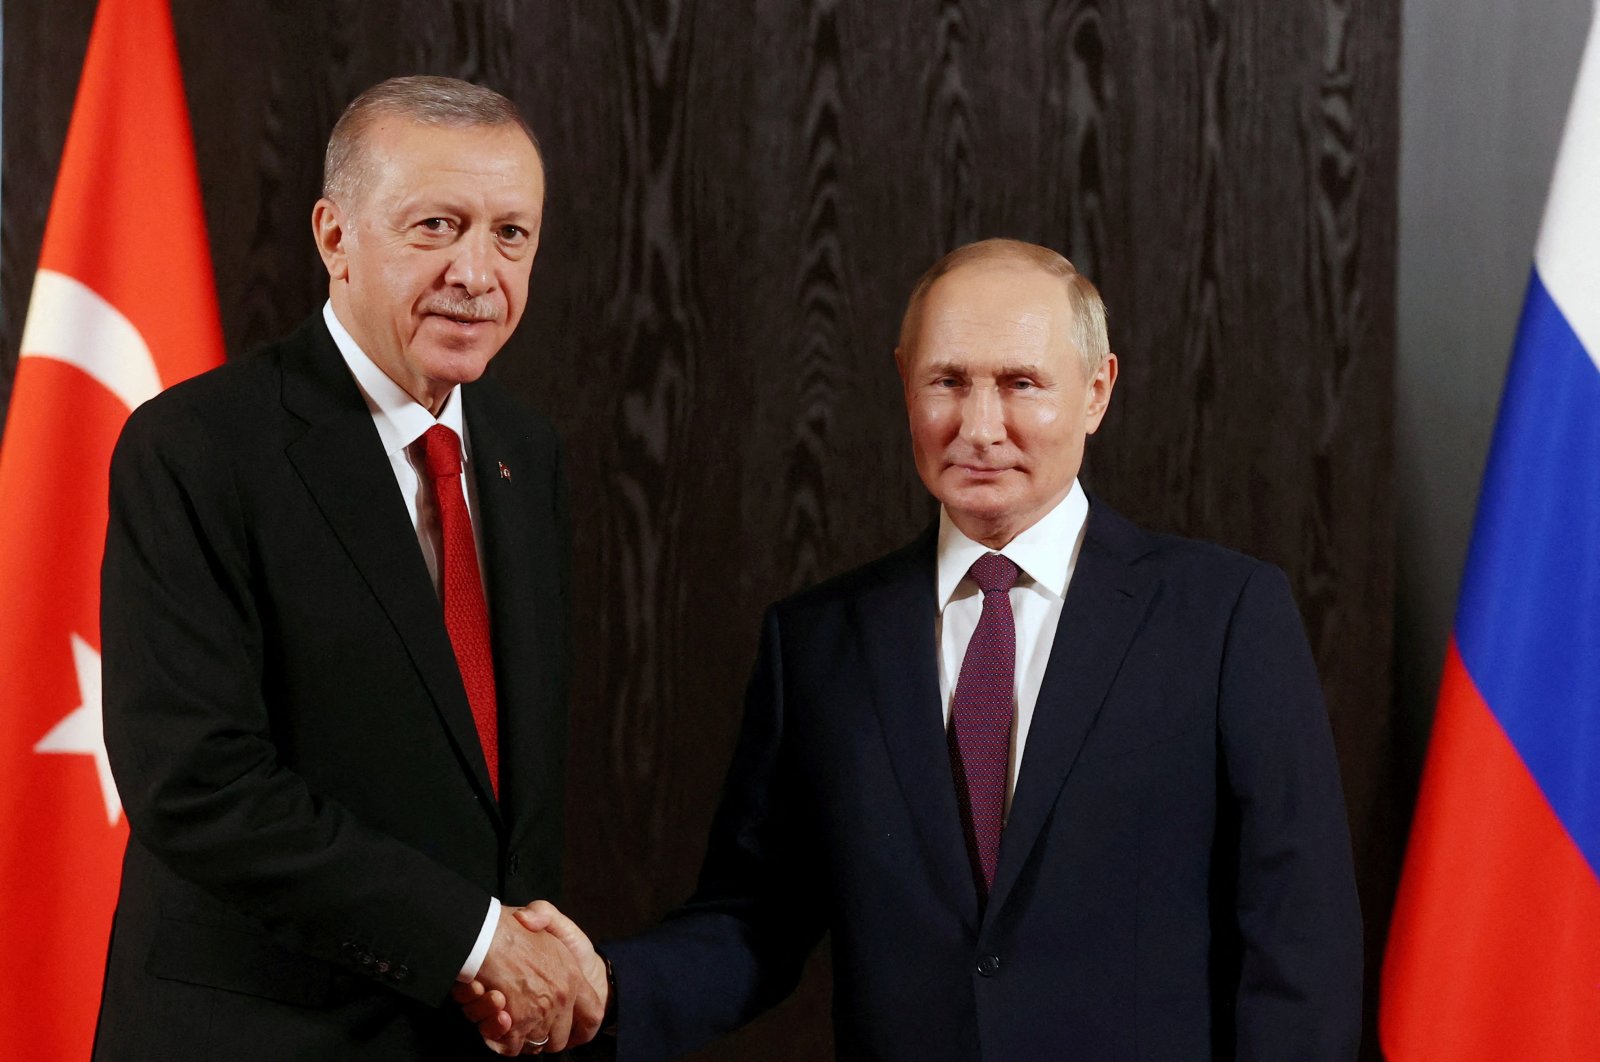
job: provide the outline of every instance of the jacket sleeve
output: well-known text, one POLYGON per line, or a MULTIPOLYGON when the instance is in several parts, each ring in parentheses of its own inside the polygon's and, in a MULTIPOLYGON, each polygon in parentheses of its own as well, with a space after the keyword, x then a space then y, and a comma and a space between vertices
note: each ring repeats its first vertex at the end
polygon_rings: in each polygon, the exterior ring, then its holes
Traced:
POLYGON ((1317 673, 1287 581, 1278 569, 1261 564, 1246 580, 1231 617, 1222 666, 1219 717, 1225 805, 1233 810, 1238 856, 1234 901, 1240 949, 1235 1015, 1237 1058, 1243 1062, 1349 1062, 1357 1056, 1361 1018, 1362 928, 1338 765, 1317 673))
POLYGON ((248 538, 233 474, 194 415, 177 403, 157 401, 158 413, 148 404, 131 417, 113 456, 108 533, 102 573, 102 637, 105 740, 116 782, 135 839, 171 871, 263 924, 282 945, 370 977, 431 1005, 441 1003, 482 925, 490 897, 484 890, 419 851, 363 824, 342 805, 319 795, 279 760, 272 736, 273 707, 265 701, 263 632, 249 559, 248 538))
POLYGON ((777 612, 770 609, 764 620, 760 651, 747 693, 742 730, 711 831, 707 854, 695 895, 654 930, 601 948, 614 965, 617 997, 617 1059, 628 1062, 677 1057, 743 1025, 794 991, 807 957, 821 937, 827 921, 826 892, 818 876, 810 813, 785 743, 785 708, 782 636, 777 612))

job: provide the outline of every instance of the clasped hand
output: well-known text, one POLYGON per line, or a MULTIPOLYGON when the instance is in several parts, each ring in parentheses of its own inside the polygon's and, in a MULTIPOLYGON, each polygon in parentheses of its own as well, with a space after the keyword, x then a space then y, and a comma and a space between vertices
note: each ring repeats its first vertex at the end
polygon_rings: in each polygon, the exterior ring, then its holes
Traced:
POLYGON ((608 994, 605 966, 585 934, 548 902, 538 901, 525 908, 502 907, 494 938, 475 981, 456 985, 451 994, 469 1020, 475 1023, 488 1046, 499 1055, 556 1052, 591 1041, 603 1023, 608 994))

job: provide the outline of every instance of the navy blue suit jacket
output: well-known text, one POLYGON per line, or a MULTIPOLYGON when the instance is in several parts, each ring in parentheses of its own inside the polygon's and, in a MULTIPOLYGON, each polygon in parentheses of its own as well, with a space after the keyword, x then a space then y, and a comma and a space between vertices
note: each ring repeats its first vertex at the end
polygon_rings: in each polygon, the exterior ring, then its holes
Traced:
POLYGON ((839 1059, 970 1062, 974 1060, 1351 1060, 1360 1024, 1361 929, 1338 769, 1317 675, 1287 583, 1278 569, 1213 546, 1145 532, 1094 501, 1025 749, 990 900, 980 905, 961 830, 936 677, 934 533, 868 566, 778 604, 767 613, 743 727, 696 896, 655 930, 605 948, 616 970, 619 1059, 672 1057, 740 1025, 789 993, 818 938, 831 931, 836 1049, 839 1059))

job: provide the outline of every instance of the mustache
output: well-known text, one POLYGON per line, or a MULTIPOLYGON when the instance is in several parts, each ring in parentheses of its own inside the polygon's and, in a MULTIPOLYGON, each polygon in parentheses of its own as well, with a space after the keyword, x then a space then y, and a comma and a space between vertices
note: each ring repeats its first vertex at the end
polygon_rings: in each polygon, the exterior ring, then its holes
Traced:
POLYGON ((460 320, 487 322, 501 320, 504 312, 501 306, 491 299, 479 297, 439 294, 429 299, 421 308, 424 313, 445 316, 460 320))

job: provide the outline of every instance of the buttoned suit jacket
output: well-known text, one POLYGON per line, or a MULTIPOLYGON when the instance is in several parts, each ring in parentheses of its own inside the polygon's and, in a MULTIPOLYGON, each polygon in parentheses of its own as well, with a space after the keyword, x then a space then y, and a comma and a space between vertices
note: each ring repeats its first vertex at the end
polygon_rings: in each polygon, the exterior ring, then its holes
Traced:
POLYGON ((491 893, 513 904, 557 893, 562 836, 567 670, 567 518, 558 442, 550 426, 487 379, 461 387, 476 484, 499 705, 501 792, 496 800, 434 586, 371 415, 319 314, 283 342, 163 392, 131 415, 115 451, 101 602, 106 746, 131 829, 107 964, 96 1059, 317 1059, 490 1057, 446 994, 481 929, 491 893))
POLYGON ((1360 1021, 1361 927, 1337 766, 1317 675, 1287 583, 1278 569, 1219 548, 1141 530, 1094 499, 1037 702, 987 904, 980 901, 957 809, 935 659, 935 535, 769 609, 740 736, 695 897, 654 931, 603 948, 615 967, 618 1057, 626 1062, 675 1056, 741 1024, 789 993, 818 937, 830 931, 835 1049, 840 1059, 948 1062, 1247 1060, 1251 1062, 1347 1062, 1355 1056, 1360 1021))

